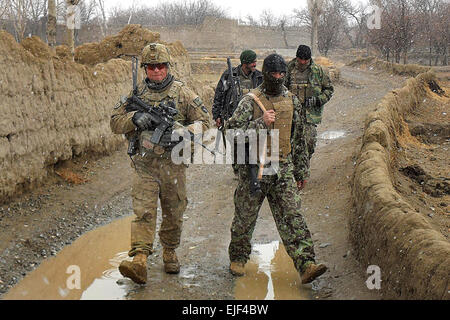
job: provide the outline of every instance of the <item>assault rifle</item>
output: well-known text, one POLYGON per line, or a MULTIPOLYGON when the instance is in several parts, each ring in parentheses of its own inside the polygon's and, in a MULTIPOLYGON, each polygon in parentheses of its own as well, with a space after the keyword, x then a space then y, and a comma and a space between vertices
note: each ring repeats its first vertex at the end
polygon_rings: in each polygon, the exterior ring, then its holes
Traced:
MULTIPOLYGON (((126 109, 127 112, 135 111, 148 113, 151 117, 152 129, 154 132, 150 141, 155 144, 159 144, 164 133, 167 129, 172 127, 174 123, 174 117, 179 113, 172 101, 162 101, 157 107, 151 107, 148 105, 137 96, 138 92, 137 87, 138 58, 134 56, 132 58, 132 70, 133 94, 126 100, 127 104, 126 109)), ((130 157, 136 154, 138 147, 138 135, 136 134, 130 139, 127 153, 130 157)))
MULTIPOLYGON (((134 56, 132 58, 132 68, 133 94, 125 101, 127 102, 126 111, 129 112, 136 111, 141 112, 145 112, 151 116, 151 123, 150 130, 154 131, 150 140, 154 144, 159 144, 165 132, 171 129, 175 123, 174 119, 178 112, 173 101, 167 100, 162 101, 156 106, 148 106, 143 100, 138 97, 137 82, 138 58, 134 56)), ((137 153, 138 145, 138 135, 136 134, 130 139, 127 153, 131 157, 137 153)), ((197 141, 198 140, 193 133, 188 130, 188 131, 193 142, 198 144, 215 155, 216 152, 211 150, 203 144, 197 141)))

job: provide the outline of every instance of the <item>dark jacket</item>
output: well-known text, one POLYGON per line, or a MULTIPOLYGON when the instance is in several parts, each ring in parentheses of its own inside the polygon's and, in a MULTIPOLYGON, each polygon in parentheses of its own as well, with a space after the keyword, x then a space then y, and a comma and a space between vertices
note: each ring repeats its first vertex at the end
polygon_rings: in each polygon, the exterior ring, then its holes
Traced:
MULTIPOLYGON (((213 119, 221 118, 224 120, 228 120, 234 112, 232 97, 231 90, 231 84, 229 80, 229 73, 227 69, 223 73, 217 85, 215 92, 214 100, 212 109, 213 119)), ((232 67, 233 77, 235 80, 235 85, 238 91, 238 103, 243 96, 242 92, 242 88, 240 83, 239 76, 241 72, 241 65, 238 66, 233 68, 232 67)), ((263 77, 261 71, 255 70, 251 75, 252 84, 252 88, 245 88, 248 89, 253 89, 259 86, 263 81, 263 77)))

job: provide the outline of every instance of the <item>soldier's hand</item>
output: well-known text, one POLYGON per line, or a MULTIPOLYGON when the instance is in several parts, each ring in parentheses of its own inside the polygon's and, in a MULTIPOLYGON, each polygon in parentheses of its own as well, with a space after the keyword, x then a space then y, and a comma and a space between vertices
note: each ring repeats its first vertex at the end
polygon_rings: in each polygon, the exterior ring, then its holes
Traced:
POLYGON ((217 118, 216 121, 216 125, 219 129, 222 125, 222 121, 221 118, 217 118))
POLYGON ((302 181, 297 181, 297 187, 299 191, 300 191, 304 189, 307 183, 307 180, 300 180, 302 181))
POLYGON ((151 116, 147 113, 141 112, 137 112, 133 115, 132 120, 133 124, 139 129, 142 130, 150 130, 150 129, 152 126, 152 120, 151 116))
POLYGON ((306 103, 306 107, 309 108, 313 108, 320 107, 320 99, 318 99, 318 98, 314 96, 312 97, 307 98, 306 103))
POLYGON ((267 110, 263 115, 263 119, 267 127, 268 127, 273 123, 275 122, 275 118, 276 114, 274 110, 267 110))

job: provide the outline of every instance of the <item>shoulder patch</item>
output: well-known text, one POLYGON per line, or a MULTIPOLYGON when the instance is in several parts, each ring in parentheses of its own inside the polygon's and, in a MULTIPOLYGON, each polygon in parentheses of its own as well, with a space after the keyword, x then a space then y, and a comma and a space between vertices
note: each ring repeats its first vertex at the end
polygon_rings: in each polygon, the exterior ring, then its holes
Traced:
POLYGON ((114 107, 114 109, 118 109, 122 106, 127 102, 127 96, 121 96, 120 100, 119 101, 114 107))
POLYGON ((201 107, 203 104, 203 103, 200 97, 197 96, 193 101, 194 103, 197 107, 201 107))

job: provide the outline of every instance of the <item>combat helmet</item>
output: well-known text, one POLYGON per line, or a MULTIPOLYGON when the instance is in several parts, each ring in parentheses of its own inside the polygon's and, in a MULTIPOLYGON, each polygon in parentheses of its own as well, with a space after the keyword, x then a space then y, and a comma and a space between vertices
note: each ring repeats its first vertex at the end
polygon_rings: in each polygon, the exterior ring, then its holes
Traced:
POLYGON ((171 61, 169 52, 166 46, 162 44, 158 43, 151 43, 147 45, 146 45, 142 51, 142 54, 141 67, 143 67, 148 64, 153 64, 166 63, 171 66, 171 61))

